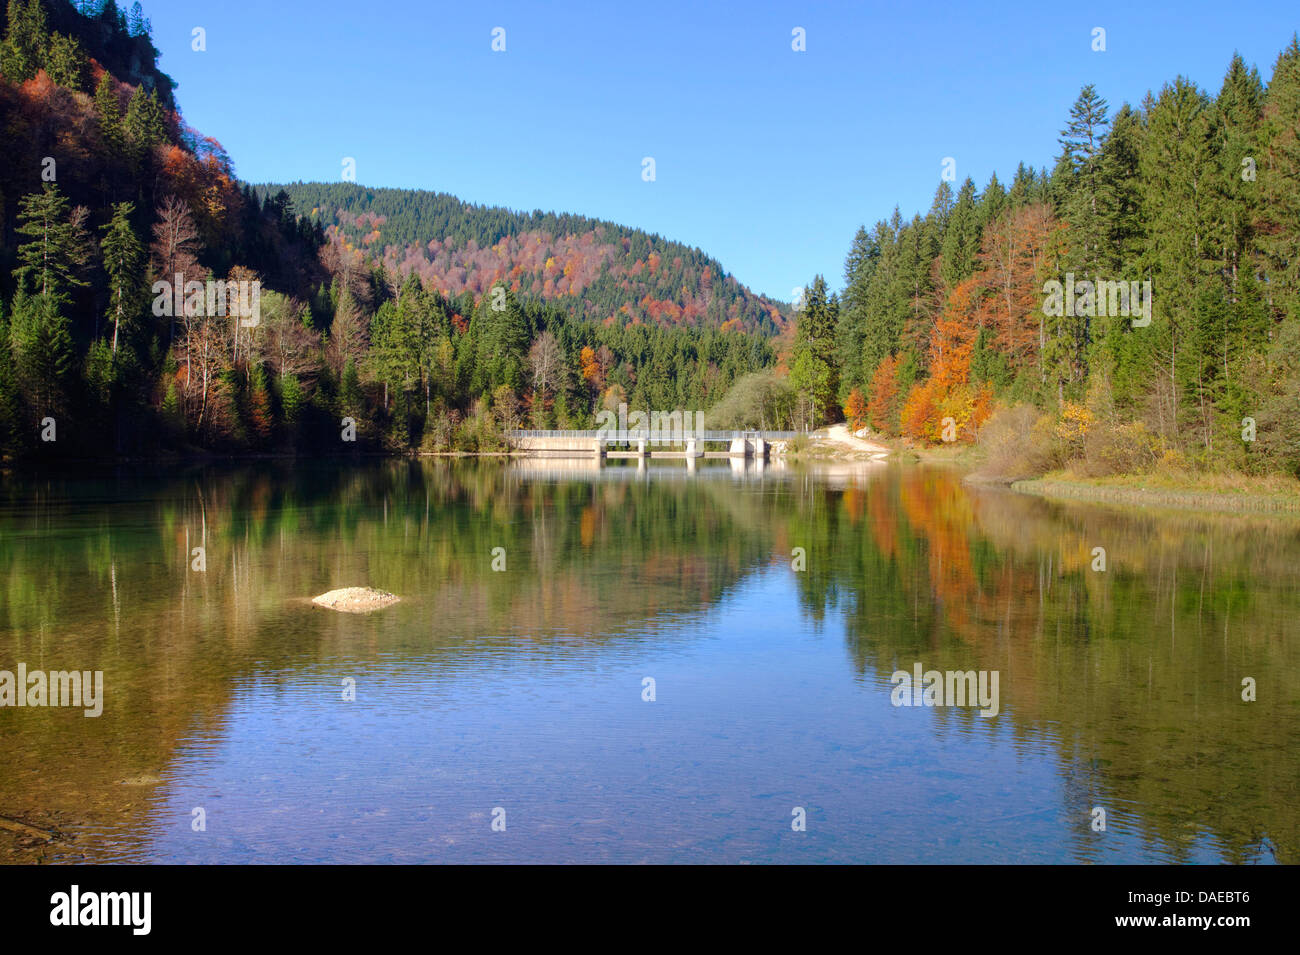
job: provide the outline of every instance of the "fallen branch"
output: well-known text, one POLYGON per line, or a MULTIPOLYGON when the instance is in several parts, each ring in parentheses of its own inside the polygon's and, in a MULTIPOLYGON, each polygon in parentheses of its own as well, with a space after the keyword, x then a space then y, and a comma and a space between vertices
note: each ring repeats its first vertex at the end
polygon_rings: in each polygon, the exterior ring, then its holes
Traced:
POLYGON ((43 830, 0 815, 0 828, 47 841, 53 841, 59 837, 56 832, 43 830))

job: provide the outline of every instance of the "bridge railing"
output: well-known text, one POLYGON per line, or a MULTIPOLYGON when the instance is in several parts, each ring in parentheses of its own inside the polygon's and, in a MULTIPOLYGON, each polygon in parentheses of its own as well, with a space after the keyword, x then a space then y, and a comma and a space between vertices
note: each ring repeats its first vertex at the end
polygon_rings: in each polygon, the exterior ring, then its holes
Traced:
POLYGON ((569 439, 596 438, 600 437, 612 442, 634 441, 643 439, 661 442, 680 442, 691 439, 706 441, 725 441, 762 438, 767 441, 785 441, 807 433, 791 431, 713 431, 677 432, 670 429, 653 430, 649 429, 590 429, 586 430, 515 430, 506 432, 507 439, 552 438, 569 439))

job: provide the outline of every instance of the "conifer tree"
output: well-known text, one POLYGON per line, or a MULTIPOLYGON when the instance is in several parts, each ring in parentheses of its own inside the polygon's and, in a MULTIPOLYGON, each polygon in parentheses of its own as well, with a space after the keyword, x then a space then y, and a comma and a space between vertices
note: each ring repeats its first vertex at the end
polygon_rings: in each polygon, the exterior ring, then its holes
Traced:
POLYGON ((142 303, 144 253, 142 244, 131 227, 130 218, 134 212, 133 203, 124 202, 113 205, 113 218, 102 228, 105 234, 101 244, 104 269, 108 279, 108 304, 107 317, 113 327, 111 351, 115 357, 119 347, 119 339, 124 326, 129 331, 137 316, 142 303))
POLYGON ((62 303, 72 289, 87 284, 78 274, 85 261, 86 236, 76 209, 69 213, 67 201, 55 183, 45 183, 41 193, 30 194, 20 199, 17 232, 29 239, 17 249, 19 265, 14 274, 20 283, 29 283, 34 294, 48 298, 57 305, 62 303))
POLYGON ((1101 264, 1103 233, 1099 210, 1099 186, 1101 155, 1109 123, 1107 102, 1097 94, 1093 84, 1087 84, 1081 91, 1071 109, 1069 118, 1059 141, 1063 149, 1059 161, 1062 171, 1069 175, 1069 186, 1061 206, 1062 216, 1070 226, 1070 244, 1065 267, 1081 276, 1095 277, 1101 264))
POLYGON ((1267 273, 1275 308, 1292 321, 1300 321, 1300 188, 1296 187, 1300 180, 1300 40, 1295 35, 1276 61, 1266 94, 1261 135, 1264 155, 1259 174, 1260 190, 1266 227, 1261 231, 1260 243, 1266 255, 1267 273))
POLYGON ((12 83, 19 84, 31 79, 38 71, 46 66, 46 53, 49 43, 45 11, 41 0, 9 0, 7 11, 8 30, 4 39, 0 44, 0 73, 12 83))
POLYGON ((1007 193, 999 181, 995 171, 991 177, 981 196, 978 208, 978 221, 981 229, 999 218, 1007 206, 1007 193))
POLYGON ((841 370, 841 389, 865 386, 869 378, 864 369, 864 344, 868 321, 869 288, 881 255, 881 249, 876 235, 867 232, 865 228, 860 226, 845 262, 845 288, 842 296, 837 337, 841 370))
POLYGON ((110 73, 104 72, 95 91, 95 110, 98 118, 101 138, 108 152, 113 153, 121 149, 123 140, 122 119, 114 81, 110 73))
POLYGON ((84 92, 87 82, 89 64, 84 49, 76 38, 57 33, 51 36, 45 64, 46 72, 55 83, 78 92, 84 92))
POLYGON ((22 290, 15 296, 12 312, 11 334, 14 362, 22 389, 31 410, 38 418, 48 415, 57 415, 65 409, 75 361, 70 323, 61 310, 57 296, 41 294, 28 295, 22 290))
POLYGON ((974 181, 968 177, 963 183, 952 211, 942 248, 941 276, 946 289, 950 290, 973 273, 979 245, 980 233, 974 181))
POLYGON ((804 302, 798 321, 790 371, 790 386, 807 401, 810 411, 810 424, 816 428, 834 407, 838 386, 838 371, 835 360, 836 347, 834 336, 838 319, 839 305, 836 296, 829 294, 824 278, 818 274, 810 286, 805 289, 804 302))

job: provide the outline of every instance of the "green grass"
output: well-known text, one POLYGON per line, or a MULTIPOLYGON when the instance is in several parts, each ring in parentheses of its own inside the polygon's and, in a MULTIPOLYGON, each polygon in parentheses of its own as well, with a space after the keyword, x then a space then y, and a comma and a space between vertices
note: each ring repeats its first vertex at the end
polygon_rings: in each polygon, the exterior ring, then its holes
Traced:
POLYGON ((1099 478, 1080 477, 1067 470, 1050 473, 1039 479, 1018 481, 1011 484, 1014 489, 1049 497, 1078 499, 1137 505, 1219 511, 1266 511, 1300 512, 1300 481, 1281 475, 1251 476, 1234 473, 1204 473, 1176 470, 1099 478))

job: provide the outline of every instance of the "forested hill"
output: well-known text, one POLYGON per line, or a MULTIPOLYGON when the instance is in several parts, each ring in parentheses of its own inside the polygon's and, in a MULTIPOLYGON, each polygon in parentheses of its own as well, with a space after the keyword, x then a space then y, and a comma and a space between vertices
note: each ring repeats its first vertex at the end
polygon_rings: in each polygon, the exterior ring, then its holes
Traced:
POLYGON ((452 298, 468 291, 477 297, 501 281, 523 300, 548 301, 574 316, 613 325, 640 322, 648 325, 701 327, 775 334, 785 329, 789 307, 755 294, 726 273, 717 261, 696 248, 617 224, 576 215, 511 210, 471 204, 443 192, 365 187, 352 183, 299 183, 255 187, 263 199, 286 190, 296 211, 319 222, 333 240, 398 274, 417 274, 426 285, 452 298))

